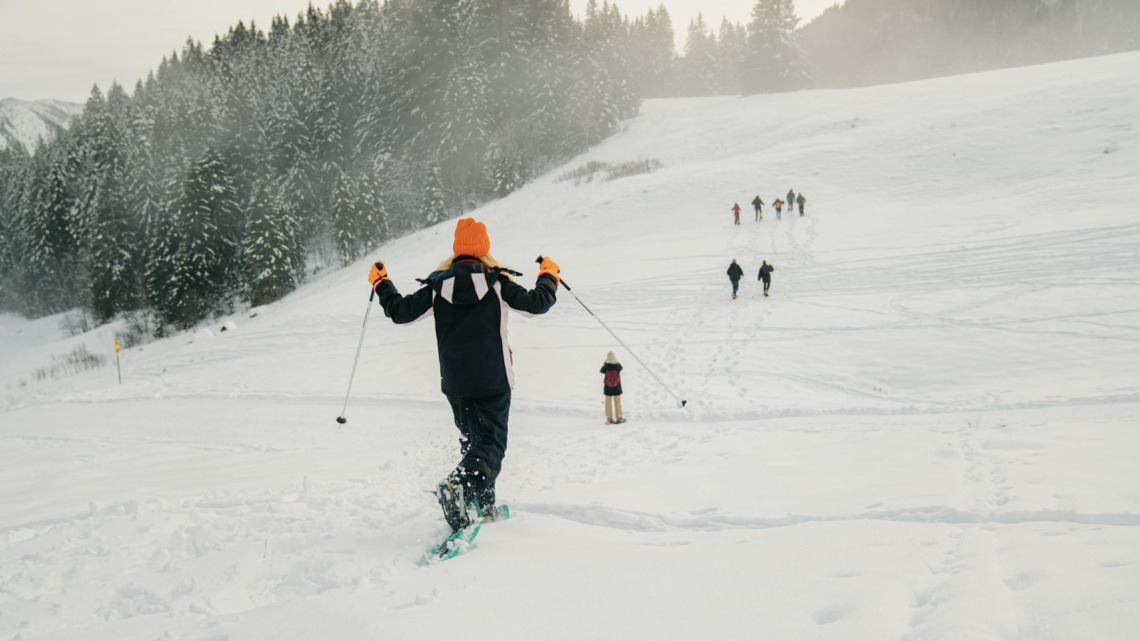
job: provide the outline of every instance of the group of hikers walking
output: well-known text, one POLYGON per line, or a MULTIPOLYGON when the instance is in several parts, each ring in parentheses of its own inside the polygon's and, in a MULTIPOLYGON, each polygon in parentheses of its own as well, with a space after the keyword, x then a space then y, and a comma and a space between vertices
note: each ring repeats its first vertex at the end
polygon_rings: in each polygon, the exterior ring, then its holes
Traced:
MULTIPOLYGON (((778 220, 779 219, 786 204, 790 213, 793 209, 793 205, 797 205, 801 216, 805 214, 806 199, 802 193, 796 194, 795 190, 789 190, 786 202, 777 197, 770 205, 775 208, 778 220)), ((728 269, 727 274, 732 284, 733 291, 732 296, 734 300, 738 298, 740 282, 744 274, 743 269, 734 258, 728 269)), ((763 282, 763 296, 768 297, 771 283, 771 276, 775 268, 764 260, 758 275, 758 281, 763 282)), ((765 204, 758 194, 751 202, 755 211, 756 222, 762 221, 762 209, 765 204)), ((740 215, 741 209, 739 203, 735 203, 732 209, 734 216, 734 225, 740 225, 740 215)))
MULTIPOLYGON (((739 291, 740 281, 743 277, 744 273, 743 269, 734 258, 727 271, 727 274, 732 284, 733 291, 732 296, 735 301, 739 296, 739 291)), ((758 274, 758 281, 763 282, 763 296, 768 297, 771 284, 771 275, 776 269, 764 260, 758 274)))
MULTIPOLYGON (((778 198, 772 201, 771 205, 776 211, 777 218, 781 219, 783 209, 786 205, 789 212, 793 211, 793 207, 797 205, 801 216, 805 215, 805 207, 806 199, 802 192, 797 196, 794 190, 790 190, 787 194, 787 202, 778 198)), ((755 219, 757 222, 762 221, 762 209, 765 204, 758 194, 751 202, 755 211, 755 219)), ((732 209, 734 216, 734 224, 739 226, 741 209, 739 203, 735 203, 732 209)))

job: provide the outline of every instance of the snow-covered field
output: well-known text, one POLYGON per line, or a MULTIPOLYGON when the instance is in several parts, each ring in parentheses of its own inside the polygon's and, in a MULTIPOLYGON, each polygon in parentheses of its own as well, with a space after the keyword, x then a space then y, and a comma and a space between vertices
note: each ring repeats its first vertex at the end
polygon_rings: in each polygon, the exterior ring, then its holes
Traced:
POLYGON ((489 225, 495 256, 534 277, 537 254, 553 256, 576 291, 690 402, 683 412, 564 291, 550 315, 512 319, 511 336, 518 376, 508 456, 497 487, 518 518, 486 526, 470 553, 436 567, 416 567, 421 554, 445 530, 429 490, 456 462, 457 436, 440 392, 431 323, 397 327, 374 311, 345 428, 335 424, 368 296, 367 263, 381 257, 406 293, 449 251, 453 222, 393 243, 354 267, 325 276, 271 307, 233 317, 230 331, 183 335, 123 352, 123 386, 111 367, 41 382, 31 373, 82 342, 107 354, 114 326, 73 338, 60 337, 57 320, 0 319, 0 639, 838 639, 1137 639, 1140 633, 1140 127, 1140 54, 1131 54, 877 88, 724 99, 650 101, 625 131, 558 171, 475 213, 489 225), (659 159, 660 171, 604 183, 557 182, 559 173, 593 160, 659 159), (624 362, 626 425, 603 426, 600 363, 612 348, 624 362), (754 222, 747 203, 758 193, 767 203, 793 187, 808 197, 808 213, 754 222), (746 268, 742 300, 732 301, 725 270, 733 257, 746 268), (753 278, 763 258, 777 266, 768 300, 753 278), (739 228, 730 224, 733 201, 748 209, 739 228))

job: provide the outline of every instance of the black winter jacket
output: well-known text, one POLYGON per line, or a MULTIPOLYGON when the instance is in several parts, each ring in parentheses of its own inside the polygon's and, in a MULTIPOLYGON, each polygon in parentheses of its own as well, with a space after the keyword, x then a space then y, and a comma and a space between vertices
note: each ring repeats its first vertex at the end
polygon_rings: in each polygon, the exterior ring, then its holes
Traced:
POLYGON ((771 273, 775 270, 774 266, 764 263, 759 271, 758 280, 770 281, 771 277, 771 273))
POLYGON ((743 276, 743 271, 739 264, 734 262, 729 266, 727 273, 728 277, 733 281, 739 281, 743 276))
POLYGON ((599 372, 605 375, 603 392, 606 396, 618 396, 622 395, 620 375, 622 368, 621 364, 611 363, 605 363, 599 372), (613 372, 612 376, 607 372, 613 372))
POLYGON ((430 313, 434 313, 442 390, 445 395, 477 398, 503 394, 513 387, 514 379, 507 327, 508 307, 526 314, 543 314, 556 303, 557 280, 549 275, 540 275, 533 290, 527 290, 496 270, 491 270, 471 257, 458 257, 450 269, 434 272, 424 281, 425 286, 413 294, 402 297, 390 279, 383 281, 376 291, 386 315, 398 324, 416 322, 430 313))
POLYGON ((764 204, 758 196, 752 200, 751 203, 754 207, 755 208, 761 208, 764 204))

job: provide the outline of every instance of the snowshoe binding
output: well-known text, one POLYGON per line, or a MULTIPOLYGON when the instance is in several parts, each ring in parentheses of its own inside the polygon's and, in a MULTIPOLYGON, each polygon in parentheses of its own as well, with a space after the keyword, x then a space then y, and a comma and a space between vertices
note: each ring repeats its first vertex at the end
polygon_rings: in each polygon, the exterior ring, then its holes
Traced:
MULTIPOLYGON (((478 534, 484 519, 481 508, 476 501, 466 499, 462 482, 446 478, 437 488, 434 493, 443 511, 444 518, 452 530, 451 534, 440 544, 431 548, 425 556, 423 563, 425 565, 447 560, 467 550, 478 534)), ((509 508, 506 513, 509 517, 509 508)))

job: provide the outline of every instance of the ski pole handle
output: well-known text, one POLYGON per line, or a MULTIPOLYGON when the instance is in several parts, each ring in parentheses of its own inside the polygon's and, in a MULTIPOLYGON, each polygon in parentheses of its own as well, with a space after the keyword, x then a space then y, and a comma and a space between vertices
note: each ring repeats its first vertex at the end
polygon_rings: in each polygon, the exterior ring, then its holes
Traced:
MULTIPOLYGON (((572 289, 561 276, 560 273, 558 279, 560 285, 564 287, 569 291, 572 291, 572 289)), ((541 264, 545 258, 541 255, 536 259, 536 263, 541 264)))

